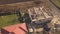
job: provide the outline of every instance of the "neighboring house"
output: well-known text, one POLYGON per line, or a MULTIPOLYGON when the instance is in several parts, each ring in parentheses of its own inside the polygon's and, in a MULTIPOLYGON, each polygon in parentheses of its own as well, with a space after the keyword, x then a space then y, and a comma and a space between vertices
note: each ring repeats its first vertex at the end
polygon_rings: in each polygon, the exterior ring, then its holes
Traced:
POLYGON ((18 24, 5 27, 2 27, 1 32, 3 34, 26 34, 27 31, 25 23, 21 23, 23 24, 18 24))

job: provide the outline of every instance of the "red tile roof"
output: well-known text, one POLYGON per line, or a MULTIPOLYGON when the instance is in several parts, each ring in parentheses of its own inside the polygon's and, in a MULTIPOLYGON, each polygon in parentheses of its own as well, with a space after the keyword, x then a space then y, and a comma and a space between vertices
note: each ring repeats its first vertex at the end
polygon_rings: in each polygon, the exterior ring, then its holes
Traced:
POLYGON ((25 23, 21 23, 23 24, 18 24, 5 27, 3 27, 3 29, 9 32, 12 32, 16 34, 25 34, 25 31, 27 31, 25 23), (21 28, 22 28, 22 29, 21 30, 21 28))
POLYGON ((26 33, 22 30, 18 28, 16 28, 13 32, 16 34, 24 34, 26 33))
POLYGON ((0 33, 1 34, 1 31, 0 33))

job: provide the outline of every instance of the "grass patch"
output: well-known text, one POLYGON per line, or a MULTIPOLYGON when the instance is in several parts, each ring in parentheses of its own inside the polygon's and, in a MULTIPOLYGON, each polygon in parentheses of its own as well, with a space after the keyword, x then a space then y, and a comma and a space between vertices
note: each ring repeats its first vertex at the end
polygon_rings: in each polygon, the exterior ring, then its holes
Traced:
POLYGON ((60 0, 53 0, 56 5, 60 8, 60 0))
POLYGON ((16 24, 20 22, 16 19, 18 19, 17 15, 13 15, 15 14, 11 15, 3 16, 0 16, 0 28, 4 26, 5 26, 16 24))

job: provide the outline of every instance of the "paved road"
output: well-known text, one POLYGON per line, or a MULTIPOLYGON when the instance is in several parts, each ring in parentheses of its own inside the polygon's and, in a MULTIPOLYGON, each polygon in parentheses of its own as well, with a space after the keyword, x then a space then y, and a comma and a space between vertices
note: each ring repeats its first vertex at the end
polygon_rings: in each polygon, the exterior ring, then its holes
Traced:
POLYGON ((33 0, 0 0, 0 5, 4 4, 8 4, 17 3, 22 2, 31 1, 35 1, 33 0))
POLYGON ((60 17, 60 10, 49 0, 47 0, 47 4, 48 2, 52 10, 53 15, 57 17, 60 17))

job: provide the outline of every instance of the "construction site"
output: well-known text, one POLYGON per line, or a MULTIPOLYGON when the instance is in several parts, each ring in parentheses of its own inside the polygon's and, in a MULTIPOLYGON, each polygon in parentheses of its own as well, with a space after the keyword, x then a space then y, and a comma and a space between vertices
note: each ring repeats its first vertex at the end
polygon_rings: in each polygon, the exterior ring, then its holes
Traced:
POLYGON ((60 9, 55 6, 52 2, 51 0, 18 0, 14 1, 16 0, 10 0, 12 1, 8 0, 10 1, 5 0, 7 1, 1 1, 0 4, 0 33, 3 34, 60 34, 60 9), (10 20, 10 21, 9 22, 9 20, 10 20), (12 20, 13 20, 13 21, 12 22, 12 20), (5 22, 5 23, 4 24, 4 22, 5 22))

